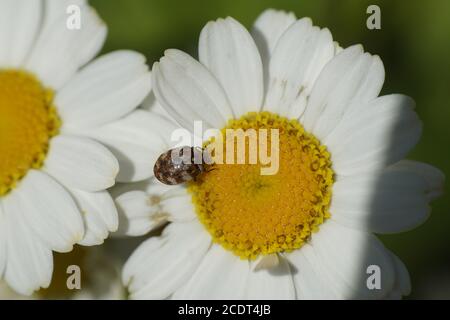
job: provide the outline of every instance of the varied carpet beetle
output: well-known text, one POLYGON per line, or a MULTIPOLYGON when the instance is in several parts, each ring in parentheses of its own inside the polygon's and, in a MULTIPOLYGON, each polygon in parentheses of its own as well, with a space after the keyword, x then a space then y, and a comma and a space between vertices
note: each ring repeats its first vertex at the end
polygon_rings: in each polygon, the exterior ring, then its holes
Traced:
POLYGON ((168 185, 175 185, 194 180, 202 173, 206 171, 202 156, 203 156, 203 149, 196 147, 183 146, 185 147, 175 148, 170 150, 160 155, 154 166, 154 176, 161 182, 168 185))

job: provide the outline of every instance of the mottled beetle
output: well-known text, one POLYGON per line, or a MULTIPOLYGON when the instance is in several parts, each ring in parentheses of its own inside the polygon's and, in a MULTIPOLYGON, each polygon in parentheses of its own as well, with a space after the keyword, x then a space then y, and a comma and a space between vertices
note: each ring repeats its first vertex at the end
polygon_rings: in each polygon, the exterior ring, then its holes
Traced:
POLYGON ((202 173, 206 171, 205 163, 203 160, 203 149, 199 147, 193 147, 186 146, 172 149, 160 155, 154 166, 154 176, 161 182, 168 185, 175 185, 194 180, 202 173))

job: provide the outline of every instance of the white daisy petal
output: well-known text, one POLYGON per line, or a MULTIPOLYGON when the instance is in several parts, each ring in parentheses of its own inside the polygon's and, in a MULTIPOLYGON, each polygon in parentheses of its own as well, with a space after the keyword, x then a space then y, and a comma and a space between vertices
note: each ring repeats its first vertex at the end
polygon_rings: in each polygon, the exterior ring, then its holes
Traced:
POLYGON ((77 243, 82 245, 89 246, 102 244, 108 236, 109 232, 113 232, 117 230, 118 226, 118 214, 113 200, 107 191, 95 192, 87 192, 79 190, 71 189, 70 192, 75 200, 82 215, 85 227, 85 233, 83 239, 77 243))
POLYGON ((279 39, 282 35, 296 20, 295 13, 271 9, 267 9, 256 19, 252 31, 252 35, 259 50, 265 71, 267 70, 272 53, 279 39))
POLYGON ((402 160, 395 164, 391 167, 393 170, 410 172, 414 173, 418 175, 424 179, 427 185, 426 190, 426 195, 428 200, 432 200, 442 195, 445 178, 444 173, 438 169, 432 166, 425 163, 415 161, 407 160, 402 160))
POLYGON ((330 281, 329 276, 324 270, 320 262, 314 253, 314 249, 309 244, 305 244, 300 250, 296 250, 286 255, 290 263, 291 263, 292 273, 295 285, 297 298, 303 300, 329 300, 342 299, 342 296, 335 292, 335 289, 329 285, 330 281))
POLYGON ((88 131, 88 136, 92 137, 108 147, 118 160, 120 165, 120 170, 116 179, 120 182, 131 182, 143 180, 153 176, 153 165, 160 155, 173 147, 177 141, 170 141, 171 134, 177 127, 177 125, 165 117, 149 112, 141 110, 137 110, 122 119, 95 129, 88 131))
POLYGON ((47 247, 58 252, 68 252, 72 250, 74 244, 82 238, 84 233, 84 228, 80 213, 70 195, 61 185, 46 174, 36 170, 30 170, 27 175, 20 183, 20 189, 10 195, 5 199, 5 203, 12 201, 17 203, 13 205, 20 211, 30 228, 33 229, 47 247))
POLYGON ((44 246, 40 239, 35 237, 35 233, 30 230, 29 225, 23 217, 23 212, 19 205, 19 202, 12 198, 7 197, 2 201, 6 217, 7 245, 7 251, 6 268, 4 273, 4 277, 10 287, 20 294, 29 295, 34 291, 41 287, 46 288, 50 283, 53 270, 53 265, 52 252, 48 247, 44 246))
POLYGON ((144 235, 160 226, 167 221, 167 216, 154 216, 157 212, 157 206, 152 206, 148 194, 143 191, 131 191, 118 196, 115 200, 118 209, 120 224, 119 222, 119 227, 115 235, 138 236, 144 235))
POLYGON ((42 1, 16 0, 4 0, 1 2, 0 19, 0 68, 13 68, 20 67, 28 55, 38 33, 42 17, 42 1))
POLYGON ((118 119, 136 108, 144 99, 151 89, 151 75, 145 62, 146 60, 144 56, 136 52, 123 50, 110 53, 96 59, 78 73, 60 90, 55 98, 55 104, 58 108, 58 112, 63 121, 63 130, 82 132, 87 128, 95 127, 118 119))
POLYGON ((427 183, 423 178, 411 172, 389 169, 382 174, 373 176, 366 175, 350 177, 336 181, 333 186, 333 198, 330 210, 333 219, 348 226, 379 233, 395 233, 409 230, 418 226, 428 218, 430 211, 427 195, 427 183))
POLYGON ((360 110, 353 112, 346 117, 323 143, 329 148, 333 162, 333 168, 337 175, 344 176, 359 174, 364 172, 380 170, 404 158, 420 138, 422 127, 417 115, 414 111, 414 101, 407 96, 399 95, 382 96, 365 104, 360 104, 360 110))
MULTIPOLYGON (((288 260, 282 257, 279 257, 279 265, 268 270, 267 269, 255 271, 252 266, 249 273, 246 288, 245 299, 258 300, 291 300, 296 298, 296 293, 291 269, 289 265, 288 260)), ((256 264, 253 261, 251 265, 256 264)))
POLYGON ((255 22, 252 30, 252 34, 258 47, 260 54, 270 59, 270 57, 280 38, 289 27, 296 22, 296 15, 292 12, 287 12, 280 10, 268 9, 259 15, 255 22))
POLYGON ((177 195, 184 194, 185 190, 184 186, 178 185, 167 185, 162 183, 155 178, 153 178, 147 181, 149 182, 143 186, 145 191, 150 195, 155 195, 161 197, 165 195, 166 194, 173 194, 177 195))
POLYGON ((138 236, 146 234, 167 222, 183 222, 192 221, 196 216, 193 206, 191 197, 183 186, 168 186, 164 185, 155 179, 142 183, 136 183, 113 188, 112 192, 114 195, 117 207, 118 207, 120 220, 119 229, 115 234, 117 236, 127 235, 128 236, 138 236))
POLYGON ((328 275, 329 286, 334 288, 344 299, 381 298, 387 295, 393 289, 395 278, 395 272, 393 264, 388 252, 379 241, 373 235, 342 226, 332 221, 328 221, 320 226, 320 231, 313 234, 311 243, 314 253, 320 264, 328 275), (368 266, 378 266, 381 273, 381 284, 380 289, 374 290, 370 290, 367 285, 367 281, 369 277, 368 270, 368 266))
POLYGON ((258 111, 262 105, 264 87, 263 80, 263 69, 260 55, 254 41, 248 31, 239 22, 229 17, 225 19, 219 19, 214 22, 209 22, 203 29, 200 36, 199 45, 199 60, 204 65, 213 73, 226 92, 234 112, 234 116, 238 117, 250 111, 258 111))
POLYGON ((140 107, 142 109, 151 112, 152 114, 156 114, 167 118, 171 120, 172 120, 171 117, 167 111, 160 103, 156 98, 154 90, 153 92, 152 90, 146 98, 145 98, 140 107))
POLYGON ((208 70, 193 58, 181 51, 172 49, 165 52, 165 56, 161 59, 160 63, 156 63, 153 67, 153 77, 155 94, 162 104, 167 110, 171 116, 186 128, 192 129, 195 121, 203 120, 210 127, 217 128, 221 128, 232 115, 232 111, 228 101, 223 90, 208 70))
POLYGON ((167 241, 167 237, 164 238, 160 237, 152 237, 141 243, 131 255, 128 259, 122 271, 122 282, 127 286, 129 286, 131 282, 134 282, 137 289, 143 288, 143 282, 141 281, 136 282, 134 278, 139 277, 142 279, 147 276, 143 267, 147 262, 148 260, 153 258, 153 253, 161 248, 167 241))
POLYGON ((192 197, 185 189, 182 195, 176 195, 170 196, 169 194, 162 200, 160 204, 161 206, 162 212, 166 212, 169 214, 168 219, 170 221, 189 221, 195 219, 196 216, 194 207, 192 201, 192 197))
POLYGON ((213 244, 205 256, 195 272, 186 284, 179 290, 174 293, 172 299, 191 299, 228 300, 232 299, 237 300, 245 298, 246 285, 250 270, 249 261, 237 258, 236 256, 219 245, 213 244))
POLYGON ((168 186, 160 182, 154 177, 146 187, 145 191, 151 201, 155 202, 158 207, 159 205, 159 212, 167 214, 168 221, 177 222, 184 222, 193 220, 196 216, 192 200, 192 195, 187 190, 185 185, 168 186))
POLYGON ((66 14, 68 18, 67 9, 70 5, 75 5, 79 7, 83 7, 87 5, 87 0, 44 0, 45 8, 45 16, 44 27, 46 27, 52 23, 60 18, 62 14, 66 14))
POLYGON ((94 9, 88 6, 81 6, 82 24, 81 28, 73 30, 67 28, 67 15, 66 10, 62 11, 58 17, 51 16, 52 22, 45 25, 36 42, 26 63, 26 69, 40 76, 39 77, 45 84, 53 89, 58 89, 62 87, 78 69, 94 57, 101 48, 106 37, 107 29, 105 25, 98 16, 94 9))
POLYGON ((320 139, 324 139, 337 125, 348 109, 352 100, 360 102, 365 102, 377 97, 383 85, 385 73, 383 65, 379 57, 364 53, 362 46, 356 45, 344 50, 329 62, 324 68, 320 74, 312 90, 304 116, 304 126, 307 131, 311 132, 320 139))
POLYGON ((398 299, 404 296, 408 296, 411 292, 411 282, 409 272, 404 264, 396 255, 391 252, 387 250, 389 253, 393 261, 396 275, 395 282, 393 290, 396 295, 398 299))
POLYGON ((50 149, 43 169, 67 187, 91 192, 104 190, 114 185, 116 176, 119 170, 118 162, 111 152, 105 147, 99 143, 87 138, 71 136, 58 136, 52 139, 50 143, 50 149))
MULTIPOLYGON (((201 225, 197 222, 191 223, 176 223, 169 225, 163 236, 158 239, 151 239, 147 241, 158 241, 162 244, 155 250, 146 250, 147 258, 139 263, 139 265, 134 264, 135 268, 133 271, 126 265, 124 270, 125 280, 132 279, 129 287, 132 299, 163 299, 168 297, 185 283, 193 274, 210 245, 210 238, 201 225), (131 278, 126 275, 131 272, 133 274, 131 278)), ((133 255, 129 262, 133 264, 133 255)), ((139 253, 139 249, 135 252, 139 253)))
POLYGON ((337 41, 334 41, 335 54, 333 55, 337 56, 336 55, 341 53, 344 49, 341 47, 337 41))
POLYGON ((296 107, 300 109, 295 112, 301 115, 304 111, 307 99, 311 93, 314 84, 317 78, 324 67, 332 58, 334 54, 334 45, 331 34, 328 29, 322 29, 312 26, 312 21, 308 18, 304 18, 295 23, 283 34, 275 48, 269 67, 269 86, 264 109, 277 113, 283 116, 288 116, 293 103, 297 101, 303 101, 302 105, 297 103, 296 107))

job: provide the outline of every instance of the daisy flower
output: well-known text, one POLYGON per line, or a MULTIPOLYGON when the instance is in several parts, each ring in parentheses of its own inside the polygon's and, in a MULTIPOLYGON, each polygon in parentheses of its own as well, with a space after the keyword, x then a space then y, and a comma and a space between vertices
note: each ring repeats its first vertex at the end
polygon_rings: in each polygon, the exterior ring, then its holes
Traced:
POLYGON ((133 181, 140 172, 130 153, 124 158, 123 139, 131 139, 133 135, 127 128, 132 112, 150 91, 151 76, 143 56, 129 51, 117 51, 92 60, 102 47, 108 29, 86 1, 36 0, 0 0, 0 255, 0 275, 17 293, 29 295, 35 290, 49 285, 53 269, 52 251, 63 252, 71 251, 74 244, 89 245, 101 244, 118 226, 117 210, 110 195, 106 190, 115 183, 116 176, 119 181, 133 181), (70 30, 66 24, 68 17, 66 11, 69 4, 78 4, 81 14, 81 30, 70 30), (109 132, 113 129, 122 134, 119 141, 109 132), (119 160, 125 169, 119 172, 119 160))
POLYGON ((399 94, 379 96, 384 80, 384 67, 379 57, 364 52, 359 44, 342 50, 333 40, 329 30, 314 26, 309 18, 298 19, 291 13, 267 10, 257 19, 251 34, 232 17, 210 22, 202 29, 199 42, 199 61, 178 50, 167 50, 163 58, 153 66, 153 85, 156 98, 165 111, 151 109, 146 121, 154 131, 147 141, 157 152, 146 157, 152 160, 171 147, 170 133, 179 125, 192 130, 194 121, 201 120, 206 127, 222 129, 279 129, 279 169, 277 174, 262 176, 259 169, 263 164, 249 165, 218 164, 194 182, 180 186, 166 186, 153 179, 115 191, 120 216, 127 219, 120 232, 130 235, 141 235, 169 221, 161 236, 148 239, 132 254, 123 271, 123 280, 134 299, 303 299, 398 298, 410 292, 410 280, 404 264, 379 241, 373 233, 395 233, 414 228, 426 219, 430 211, 428 202, 442 192, 443 176, 440 171, 426 164, 403 159, 420 138, 421 126, 411 98, 399 94), (378 283, 370 278, 378 270, 378 283))

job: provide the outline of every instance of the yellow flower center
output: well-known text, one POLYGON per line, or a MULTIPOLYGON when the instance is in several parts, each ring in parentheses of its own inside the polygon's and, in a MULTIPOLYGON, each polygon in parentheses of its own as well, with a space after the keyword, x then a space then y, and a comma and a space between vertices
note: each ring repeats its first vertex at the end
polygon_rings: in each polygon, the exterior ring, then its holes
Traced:
POLYGON ((48 150, 50 138, 56 135, 60 126, 60 122, 56 110, 52 104, 53 94, 51 90, 44 88, 38 80, 32 75, 23 71, 0 69, 0 193, 0 197, 10 192, 32 167, 37 169, 42 166, 48 150))
MULTIPOLYGON (((226 129, 254 129, 258 132, 262 129, 279 129, 279 171, 272 175, 261 175, 261 167, 268 167, 259 161, 255 164, 228 164, 215 164, 195 181, 189 187, 198 216, 215 241, 242 258, 254 259, 258 256, 290 251, 300 248, 330 215, 328 210, 331 198, 331 189, 333 182, 330 155, 314 136, 306 132, 297 120, 290 120, 268 112, 250 113, 237 120, 231 120, 222 132, 224 138, 226 129)), ((272 141, 268 132, 268 149, 270 154, 272 141)), ((246 155, 250 154, 248 138, 246 144, 246 155)), ((205 145, 209 145, 214 141, 210 141, 205 145)), ((238 143, 235 138, 232 143, 238 143)), ((238 151, 236 146, 233 152, 238 151)))

